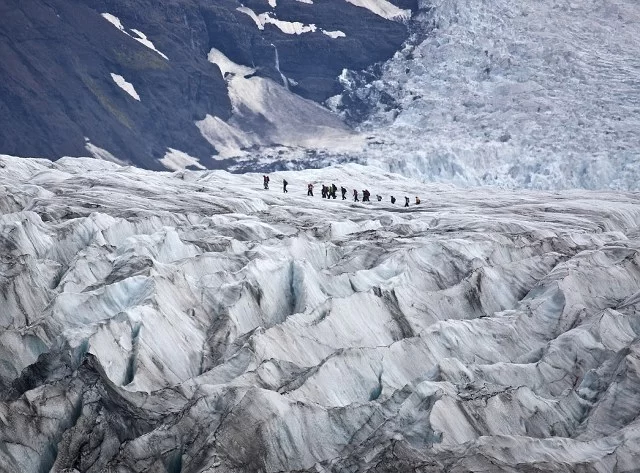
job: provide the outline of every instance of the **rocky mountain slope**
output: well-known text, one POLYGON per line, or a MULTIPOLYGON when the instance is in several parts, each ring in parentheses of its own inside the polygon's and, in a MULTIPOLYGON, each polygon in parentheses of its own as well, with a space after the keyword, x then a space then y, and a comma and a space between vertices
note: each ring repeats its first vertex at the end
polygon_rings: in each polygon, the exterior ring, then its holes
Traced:
MULTIPOLYGON (((177 0, 153 3, 145 0, 7 0, 0 7, 0 153, 56 159, 63 156, 93 156, 159 170, 189 167, 221 168, 228 164, 219 159, 220 151, 198 124, 217 119, 219 133, 229 131, 226 123, 234 110, 231 95, 221 69, 207 60, 212 48, 236 63, 252 69, 247 84, 251 86, 253 105, 264 98, 269 103, 296 103, 303 110, 341 91, 338 78, 344 68, 359 70, 391 57, 409 34, 404 22, 417 6, 416 0, 324 0, 320 1, 276 0, 251 0, 245 4, 235 0, 177 0)), ((292 115, 291 107, 275 110, 275 115, 255 107, 240 112, 244 128, 234 133, 257 136, 260 146, 280 144, 269 127, 281 125, 281 116, 326 128, 329 112, 318 106, 313 115, 292 115)), ((344 133, 346 127, 332 116, 332 125, 344 133)))
POLYGON ((233 175, 222 171, 156 173, 91 159, 33 160, 1 156, 0 165, 0 469, 4 472, 220 472, 351 471, 632 472, 640 463, 639 385, 640 353, 640 207, 637 194, 578 191, 563 193, 469 189, 432 185, 352 164, 324 169, 271 174, 272 190, 262 190, 260 174, 233 175), (382 202, 360 203, 306 196, 307 182, 343 185, 385 196, 382 202), (389 197, 420 196, 423 204, 407 208, 389 203, 389 197), (290 182, 287 195, 278 186, 284 177, 290 182))

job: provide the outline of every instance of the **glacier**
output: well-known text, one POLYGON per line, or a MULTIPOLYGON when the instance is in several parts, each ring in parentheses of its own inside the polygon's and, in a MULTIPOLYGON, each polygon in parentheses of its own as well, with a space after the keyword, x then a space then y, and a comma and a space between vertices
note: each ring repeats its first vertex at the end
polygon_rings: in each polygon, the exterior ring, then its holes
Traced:
POLYGON ((368 138, 369 146, 361 153, 353 154, 359 161, 432 182, 450 182, 462 185, 495 185, 513 188, 556 189, 574 188, 640 190, 640 6, 636 0, 587 1, 557 0, 528 0, 513 2, 506 0, 442 0, 422 3, 411 21, 412 36, 390 61, 363 72, 345 70, 340 80, 347 91, 326 102, 368 138))
POLYGON ((262 190, 262 175, 206 171, 152 172, 89 158, 64 158, 54 162, 0 155, 0 471, 7 472, 362 472, 418 471, 423 472, 633 472, 640 464, 640 194, 629 192, 573 190, 561 193, 430 184, 371 167, 349 164, 320 169, 271 173, 271 190, 262 190), (360 203, 306 196, 307 183, 342 185, 384 196, 383 202, 360 203), (388 200, 392 194, 398 199, 420 197, 423 203, 405 208, 388 200), (290 185, 286 195, 279 186, 284 178, 290 185))

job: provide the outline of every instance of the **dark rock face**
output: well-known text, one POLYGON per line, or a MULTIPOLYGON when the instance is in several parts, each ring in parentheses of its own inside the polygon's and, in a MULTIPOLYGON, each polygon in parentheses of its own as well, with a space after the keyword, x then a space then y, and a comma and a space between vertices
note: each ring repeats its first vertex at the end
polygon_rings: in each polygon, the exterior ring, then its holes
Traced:
MULTIPOLYGON (((320 102, 341 91, 337 77, 344 68, 361 69, 390 57, 407 37, 407 28, 402 23, 389 20, 342 0, 332 0, 307 4, 292 0, 280 0, 274 9, 264 0, 252 0, 244 4, 257 14, 269 12, 272 18, 317 25, 317 31, 296 35, 286 34, 273 24, 266 24, 261 31, 250 16, 236 9, 242 5, 234 0, 207 2, 200 0, 176 0, 161 3, 142 0, 51 0, 7 0, 0 5, 0 94, 0 153, 38 156, 53 159, 66 155, 87 155, 86 139, 120 159, 149 169, 164 169, 159 161, 171 147, 198 158, 205 167, 218 167, 222 164, 210 158, 217 152, 201 135, 194 122, 211 115, 227 120, 232 110, 226 85, 218 67, 207 61, 207 53, 214 46, 235 62, 255 68, 257 74, 282 83, 281 72, 291 80, 290 91, 320 102), (133 85, 140 97, 140 102, 123 91, 112 79, 111 73, 120 75, 133 85), (167 59, 135 39, 134 29, 143 33, 167 59), (126 34, 101 16, 102 12, 114 15, 122 22, 126 34), (343 31, 347 37, 334 39, 320 31, 343 31), (280 71, 276 70, 276 53, 279 59, 280 71)), ((401 8, 415 7, 414 2, 402 0, 401 8)))

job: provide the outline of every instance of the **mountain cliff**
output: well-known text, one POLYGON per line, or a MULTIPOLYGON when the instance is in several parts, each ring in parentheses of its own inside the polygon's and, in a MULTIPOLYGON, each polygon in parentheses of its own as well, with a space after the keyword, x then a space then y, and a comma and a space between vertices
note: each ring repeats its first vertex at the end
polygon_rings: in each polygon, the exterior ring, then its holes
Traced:
MULTIPOLYGON (((207 60, 212 48, 245 68, 252 68, 247 82, 255 100, 294 102, 300 108, 310 107, 341 91, 338 77, 343 69, 362 69, 392 56, 409 34, 404 24, 418 4, 412 0, 400 0, 395 5, 385 0, 305 0, 254 0, 244 4, 234 0, 173 0, 165 3, 142 0, 8 0, 0 6, 0 152, 56 159, 65 156, 93 156, 152 169, 195 167, 219 168, 227 165, 219 156, 220 150, 201 131, 198 123, 215 119, 223 124, 217 127, 220 133, 228 132, 225 125, 233 112, 230 92, 220 67, 207 60)), ((273 117, 262 110, 244 117, 242 134, 256 133, 261 145, 277 145, 279 137, 269 133, 270 126, 281 125, 279 118, 288 113, 288 121, 308 121, 325 128, 330 113, 318 105, 312 116, 297 116, 286 109, 273 117)), ((335 117, 331 126, 345 132, 345 126, 335 117)), ((318 128, 306 133, 306 137, 317 135, 318 128)))

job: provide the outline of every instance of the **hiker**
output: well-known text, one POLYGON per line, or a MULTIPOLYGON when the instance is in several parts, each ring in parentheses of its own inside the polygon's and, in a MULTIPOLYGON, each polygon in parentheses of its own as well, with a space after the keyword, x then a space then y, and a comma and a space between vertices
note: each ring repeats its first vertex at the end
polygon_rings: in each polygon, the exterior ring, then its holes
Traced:
POLYGON ((345 187, 341 186, 342 200, 346 200, 346 196, 347 190, 345 187))
POLYGON ((392 195, 390 199, 392 204, 395 204, 396 200, 397 199, 393 196, 392 195))
POLYGON ((287 187, 288 183, 286 180, 283 180, 283 191, 284 193, 288 193, 287 187))
POLYGON ((327 189, 325 185, 323 183, 321 193, 322 198, 326 198, 327 196, 327 189))
POLYGON ((313 187, 314 187, 312 183, 309 183, 308 186, 308 191, 307 195, 309 196, 313 196, 313 187))
POLYGON ((405 196, 405 203, 404 207, 409 207, 409 203, 410 201, 409 197, 405 196))
POLYGON ((264 189, 269 189, 269 180, 270 180, 268 175, 263 175, 263 179, 264 189))
POLYGON ((378 202, 382 201, 382 196, 378 195, 376 195, 377 200, 378 202))
POLYGON ((422 202, 421 201, 419 197, 417 195, 415 198, 415 204, 418 205, 422 202))
POLYGON ((333 199, 336 199, 336 195, 337 187, 334 183, 331 186, 331 195, 333 199))
POLYGON ((363 190, 363 197, 362 201, 365 202, 370 202, 369 196, 370 198, 370 193, 367 189, 363 190))
POLYGON ((358 202, 359 201, 358 196, 358 192, 355 188, 353 191, 354 202, 358 202))

